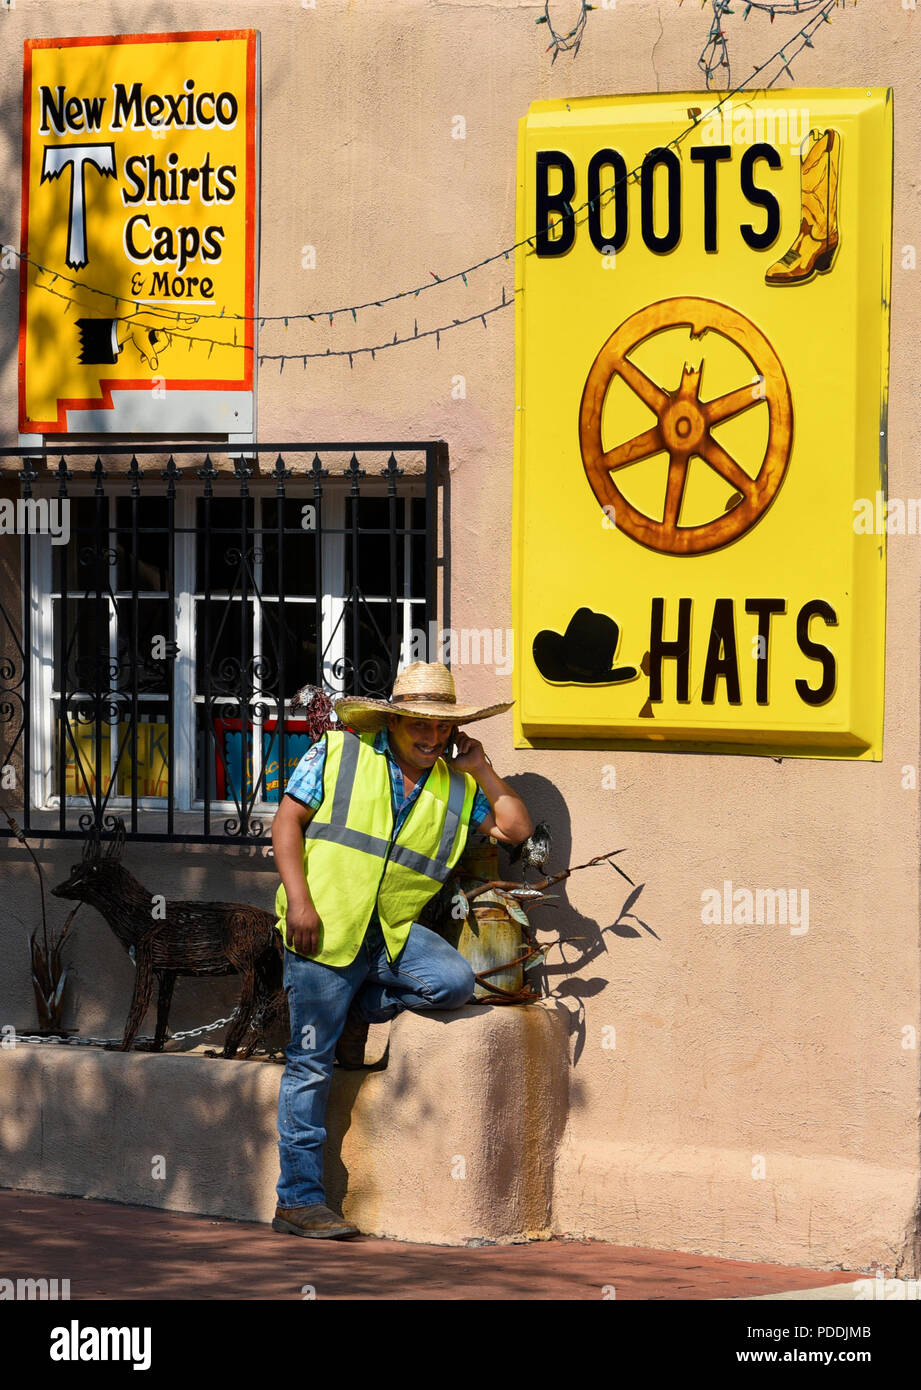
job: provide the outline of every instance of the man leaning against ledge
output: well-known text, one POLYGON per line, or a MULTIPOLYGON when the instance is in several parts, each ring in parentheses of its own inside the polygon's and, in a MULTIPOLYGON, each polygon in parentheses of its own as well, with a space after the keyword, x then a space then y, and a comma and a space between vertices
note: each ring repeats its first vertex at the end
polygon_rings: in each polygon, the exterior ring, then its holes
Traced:
POLYGON ((467 961, 440 936, 414 920, 460 858, 472 829, 507 844, 520 844, 534 828, 524 803, 494 771, 481 743, 457 728, 509 709, 511 702, 482 707, 458 704, 452 675, 441 663, 414 663, 398 675, 389 700, 340 699, 335 713, 347 728, 328 731, 303 756, 287 786, 272 827, 274 854, 282 882, 276 895, 277 927, 284 941, 284 984, 288 992, 291 1033, 280 1090, 278 1115, 280 1170, 273 1230, 304 1237, 337 1238, 359 1235, 359 1229, 326 1206, 323 1173, 326 1108, 334 1062, 351 1069, 361 1068, 369 1023, 390 1020, 403 1010, 456 1009, 471 998, 475 977, 467 961))

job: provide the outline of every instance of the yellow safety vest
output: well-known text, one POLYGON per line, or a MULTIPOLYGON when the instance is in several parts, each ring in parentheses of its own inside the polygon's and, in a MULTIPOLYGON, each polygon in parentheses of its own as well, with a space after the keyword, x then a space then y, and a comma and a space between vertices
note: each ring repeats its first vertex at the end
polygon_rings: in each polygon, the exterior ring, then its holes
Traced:
MULTIPOLYGON (((304 870, 310 894, 322 924, 318 951, 308 959, 335 966, 349 965, 357 955, 375 907, 390 961, 402 950, 415 917, 440 887, 464 850, 477 784, 472 775, 450 768, 440 757, 429 772, 398 834, 394 838, 395 817, 387 756, 373 749, 374 734, 357 736, 340 730, 325 733, 326 749, 322 802, 305 829, 304 870)), ((277 928, 285 940, 287 899, 283 883, 276 893, 277 928)))

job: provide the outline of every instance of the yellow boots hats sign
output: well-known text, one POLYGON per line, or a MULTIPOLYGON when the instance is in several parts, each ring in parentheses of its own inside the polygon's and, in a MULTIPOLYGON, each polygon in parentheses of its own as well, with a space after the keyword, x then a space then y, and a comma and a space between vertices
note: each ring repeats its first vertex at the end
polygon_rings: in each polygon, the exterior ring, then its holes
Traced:
POLYGON ((726 751, 879 759, 882 753, 885 615, 885 526, 877 525, 885 484, 893 110, 889 91, 788 91, 721 103, 699 94, 536 102, 520 125, 516 289, 517 383, 513 590, 516 631, 516 743, 521 746, 614 742, 642 748, 651 742, 726 751))

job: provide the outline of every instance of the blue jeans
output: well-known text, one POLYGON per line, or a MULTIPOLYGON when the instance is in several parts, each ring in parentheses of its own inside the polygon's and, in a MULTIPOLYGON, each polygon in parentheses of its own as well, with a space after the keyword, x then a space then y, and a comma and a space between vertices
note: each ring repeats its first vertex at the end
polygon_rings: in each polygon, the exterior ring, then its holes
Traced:
POLYGON ((389 964, 380 925, 372 921, 354 962, 344 967, 327 966, 284 950, 284 986, 288 989, 291 1041, 285 1050, 286 1064, 279 1092, 278 1122, 281 1177, 277 1186, 278 1207, 284 1209, 325 1203, 322 1157, 326 1138, 325 1113, 332 1075, 335 1049, 354 998, 357 1012, 369 1023, 388 1021, 403 1010, 456 1009, 467 1002, 474 991, 475 976, 469 964, 445 939, 414 921, 401 954, 389 964))

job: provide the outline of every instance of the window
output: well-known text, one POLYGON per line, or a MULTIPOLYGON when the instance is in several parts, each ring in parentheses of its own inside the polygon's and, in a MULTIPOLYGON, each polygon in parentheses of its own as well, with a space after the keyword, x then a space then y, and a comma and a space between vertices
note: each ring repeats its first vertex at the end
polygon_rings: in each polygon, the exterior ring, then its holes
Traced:
POLYGON ((404 447, 362 446, 361 462, 349 445, 326 454, 287 449, 269 473, 240 461, 215 468, 213 456, 156 462, 156 468, 99 454, 92 469, 52 470, 33 484, 33 497, 67 497, 70 539, 55 545, 49 535, 26 535, 24 629, 31 658, 25 689, 31 735, 26 771, 33 828, 66 835, 122 815, 129 833, 149 839, 265 839, 269 814, 311 737, 293 702, 303 687, 387 697, 399 664, 425 651, 435 632, 437 444, 404 447))

